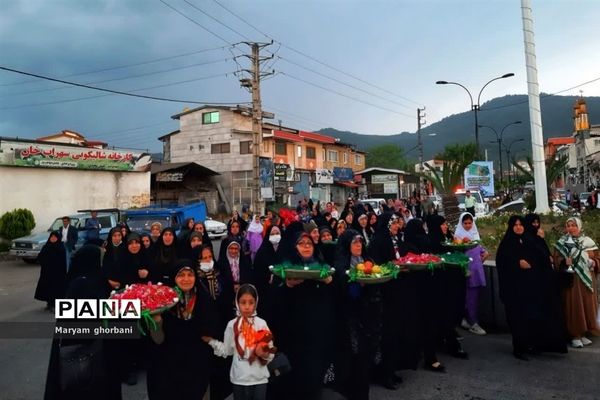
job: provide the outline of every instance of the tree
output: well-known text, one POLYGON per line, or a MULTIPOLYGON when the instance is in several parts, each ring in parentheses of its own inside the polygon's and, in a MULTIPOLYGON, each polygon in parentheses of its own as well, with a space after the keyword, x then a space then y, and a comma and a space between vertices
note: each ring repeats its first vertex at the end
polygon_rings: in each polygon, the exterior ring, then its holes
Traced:
POLYGON ((477 148, 475 144, 470 143, 465 145, 458 144, 446 146, 443 152, 435 156, 436 159, 443 161, 443 169, 440 173, 427 163, 423 164, 431 173, 431 175, 423 174, 419 175, 430 181, 442 197, 442 206, 447 220, 449 224, 453 225, 457 224, 460 213, 457 199, 455 195, 455 191, 461 183, 464 175, 464 171, 476 158, 477 152, 477 148))
MULTIPOLYGON (((563 173, 568 163, 568 156, 564 156, 560 157, 552 157, 545 160, 546 170, 546 180, 548 200, 549 204, 552 205, 552 185, 563 173)), ((521 172, 527 181, 534 181, 534 169, 532 157, 527 156, 526 161, 529 167, 529 171, 521 165, 513 158, 512 163, 519 172, 521 172)), ((535 199, 535 192, 528 198, 527 207, 532 210, 536 208, 535 199)))
POLYGON ((402 147, 395 144, 384 144, 370 148, 366 158, 366 167, 377 167, 403 170, 408 171, 413 170, 410 162, 407 158, 402 147))
POLYGON ((30 234, 32 229, 35 227, 35 222, 34 217, 30 210, 26 209, 16 209, 12 211, 4 213, 0 219, 0 237, 8 240, 12 240, 30 234))

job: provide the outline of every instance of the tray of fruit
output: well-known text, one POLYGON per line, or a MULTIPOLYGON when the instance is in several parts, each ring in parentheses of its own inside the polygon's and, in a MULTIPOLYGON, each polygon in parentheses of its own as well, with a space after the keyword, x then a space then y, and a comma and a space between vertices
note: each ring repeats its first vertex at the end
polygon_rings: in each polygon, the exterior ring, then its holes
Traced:
POLYGON ((443 264, 442 259, 438 256, 431 254, 424 253, 420 254, 408 253, 407 255, 396 260, 394 263, 402 268, 406 268, 410 270, 416 271, 423 270, 432 270, 437 267, 441 266, 443 264))
POLYGON ((324 279, 332 275, 335 271, 335 269, 326 264, 315 263, 307 265, 294 265, 290 263, 285 263, 268 266, 271 273, 283 279, 289 278, 294 279, 324 279))
POLYGON ((441 244, 445 247, 454 250, 469 250, 477 246, 481 243, 476 240, 471 240, 465 237, 466 238, 460 239, 456 238, 451 241, 447 241, 441 244))
POLYGON ((346 273, 349 277, 349 282, 356 282, 366 284, 374 284, 383 283, 395 278, 399 272, 399 267, 392 263, 388 263, 381 265, 377 265, 368 260, 363 263, 360 263, 346 271, 346 273))
POLYGON ((464 270, 466 274, 468 270, 468 265, 473 259, 461 252, 449 252, 439 255, 444 263, 445 264, 451 266, 458 267, 464 270))

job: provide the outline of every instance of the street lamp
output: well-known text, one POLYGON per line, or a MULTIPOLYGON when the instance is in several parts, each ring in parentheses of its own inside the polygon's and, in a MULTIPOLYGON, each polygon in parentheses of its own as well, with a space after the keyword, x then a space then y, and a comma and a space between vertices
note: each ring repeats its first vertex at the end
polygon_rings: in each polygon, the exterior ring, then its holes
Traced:
POLYGON ((489 81, 483 86, 479 92, 477 99, 477 103, 473 103, 473 98, 469 90, 463 85, 459 83, 455 82, 440 80, 435 83, 441 85, 451 84, 456 85, 461 87, 468 93, 470 100, 471 106, 471 110, 474 111, 475 123, 475 137, 477 152, 479 155, 479 142, 478 119, 478 114, 477 114, 480 109, 480 99, 482 91, 492 82, 497 80, 506 78, 514 76, 514 73, 508 73, 501 76, 494 78, 489 81))
POLYGON ((507 147, 505 144, 507 158, 508 166, 509 166, 508 183, 509 188, 510 188, 511 182, 511 173, 512 169, 510 157, 512 145, 518 142, 522 142, 525 140, 522 138, 518 139, 516 139, 510 142, 510 143, 507 147))
POLYGON ((520 120, 519 121, 515 121, 508 124, 504 126, 501 130, 500 135, 494 128, 490 126, 482 125, 478 125, 479 128, 487 128, 491 130, 495 133, 497 141, 491 143, 498 143, 498 148, 500 172, 500 184, 502 185, 503 172, 502 153, 502 140, 504 131, 510 126, 523 123, 520 120))

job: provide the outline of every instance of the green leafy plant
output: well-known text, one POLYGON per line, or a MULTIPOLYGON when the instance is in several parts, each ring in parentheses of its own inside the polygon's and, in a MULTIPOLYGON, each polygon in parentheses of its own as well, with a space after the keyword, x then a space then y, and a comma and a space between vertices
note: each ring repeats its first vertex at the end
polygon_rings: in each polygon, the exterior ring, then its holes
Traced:
POLYGON ((27 209, 14 209, 16 210, 4 213, 0 219, 0 237, 1 237, 7 240, 11 240, 30 234, 35 226, 35 220, 31 211, 27 209))

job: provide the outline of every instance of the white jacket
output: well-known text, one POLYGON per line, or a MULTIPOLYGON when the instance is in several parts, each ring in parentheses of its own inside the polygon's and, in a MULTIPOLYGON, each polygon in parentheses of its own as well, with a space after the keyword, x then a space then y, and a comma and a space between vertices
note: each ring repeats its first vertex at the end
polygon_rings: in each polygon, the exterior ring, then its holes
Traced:
MULTIPOLYGON (((262 364, 259 359, 255 359, 253 363, 249 363, 248 359, 251 354, 252 349, 245 349, 245 343, 243 336, 239 335, 238 339, 241 347, 246 350, 243 359, 236 350, 234 332, 234 324, 238 318, 229 321, 225 331, 223 342, 213 339, 208 343, 213 349, 215 355, 225 358, 229 356, 233 356, 232 366, 230 372, 230 379, 232 384, 246 386, 268 383, 269 373, 267 366, 262 364)), ((266 321, 256 316, 253 319, 253 327, 255 331, 263 329, 269 330, 266 321)), ((268 363, 275 357, 271 353, 267 359, 268 363)), ((240 319, 238 328, 241 330, 241 326, 242 320, 240 319)), ((271 341, 270 345, 273 345, 271 341)))

